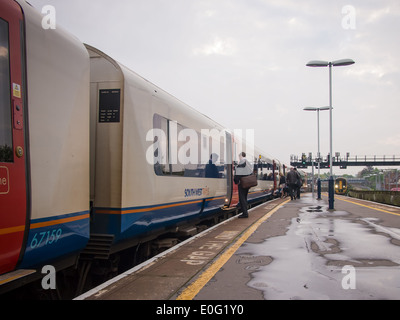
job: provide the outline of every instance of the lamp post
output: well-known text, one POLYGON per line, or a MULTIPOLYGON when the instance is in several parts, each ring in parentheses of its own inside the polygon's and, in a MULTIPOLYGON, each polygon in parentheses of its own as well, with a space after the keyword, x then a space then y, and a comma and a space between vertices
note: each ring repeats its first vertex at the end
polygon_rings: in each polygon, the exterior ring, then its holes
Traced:
POLYGON ((321 198, 321 191, 320 172, 320 159, 319 161, 320 155, 320 133, 319 116, 319 112, 322 111, 326 110, 330 110, 330 107, 328 106, 326 107, 317 107, 319 108, 313 107, 307 107, 302 110, 309 111, 317 111, 317 127, 318 147, 318 151, 317 155, 318 159, 318 193, 317 200, 320 200, 321 198))
POLYGON ((311 61, 306 64, 306 66, 311 67, 329 67, 329 94, 330 126, 330 168, 329 189, 329 209, 334 209, 334 185, 332 167, 333 154, 332 137, 332 66, 344 66, 351 65, 355 63, 352 59, 342 59, 331 62, 316 60, 311 61))

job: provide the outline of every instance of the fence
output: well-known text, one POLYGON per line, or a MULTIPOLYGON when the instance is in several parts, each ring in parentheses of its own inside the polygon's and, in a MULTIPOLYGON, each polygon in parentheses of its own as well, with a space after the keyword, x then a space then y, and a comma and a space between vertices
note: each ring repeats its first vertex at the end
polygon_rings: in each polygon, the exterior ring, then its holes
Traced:
POLYGON ((360 199, 372 201, 387 204, 396 206, 400 206, 400 192, 396 191, 369 191, 355 190, 351 190, 348 192, 348 196, 360 199))

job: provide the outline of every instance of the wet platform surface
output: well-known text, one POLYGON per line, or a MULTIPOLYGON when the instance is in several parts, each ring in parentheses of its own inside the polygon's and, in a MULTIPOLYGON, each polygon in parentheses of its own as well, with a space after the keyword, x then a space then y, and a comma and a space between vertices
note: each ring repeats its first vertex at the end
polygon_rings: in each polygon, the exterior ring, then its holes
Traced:
POLYGON ((269 202, 251 210, 249 219, 239 219, 235 217, 223 224, 189 241, 146 264, 135 268, 116 279, 83 295, 77 299, 102 300, 209 300, 338 299, 398 299, 400 295, 400 208, 387 206, 335 195, 335 210, 329 210, 326 195, 319 202, 309 194, 304 194, 301 199, 291 201, 286 199, 269 202))

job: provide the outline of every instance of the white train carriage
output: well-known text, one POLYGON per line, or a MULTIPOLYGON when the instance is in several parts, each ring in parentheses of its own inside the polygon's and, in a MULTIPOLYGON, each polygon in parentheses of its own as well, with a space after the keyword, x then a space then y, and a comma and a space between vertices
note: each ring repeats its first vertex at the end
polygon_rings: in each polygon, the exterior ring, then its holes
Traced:
POLYGON ((93 233, 114 235, 114 244, 124 240, 139 241, 143 237, 161 230, 170 229, 176 230, 179 225, 220 210, 229 200, 231 189, 231 155, 226 156, 227 144, 230 151, 230 134, 212 120, 196 111, 144 79, 95 48, 87 46, 91 59, 91 199, 93 206, 93 233), (211 133, 216 133, 215 140, 210 137, 211 133))
MULTIPOLYGON (((89 146, 89 74, 90 68, 88 54, 84 46, 75 38, 66 33, 59 26, 54 30, 46 30, 42 28, 42 16, 24 1, 0 1, 0 62, 1 66, 0 141, 0 149, 9 151, 6 156, 0 156, 0 179, 6 183, 8 187, 0 189, 0 274, 12 271, 17 268, 36 268, 44 264, 55 264, 57 259, 72 258, 67 264, 73 264, 76 260, 77 254, 87 243, 89 236, 89 146), (6 180, 2 180, 4 173, 6 180)), ((7 282, 11 277, 3 276, 3 283, 7 282)))

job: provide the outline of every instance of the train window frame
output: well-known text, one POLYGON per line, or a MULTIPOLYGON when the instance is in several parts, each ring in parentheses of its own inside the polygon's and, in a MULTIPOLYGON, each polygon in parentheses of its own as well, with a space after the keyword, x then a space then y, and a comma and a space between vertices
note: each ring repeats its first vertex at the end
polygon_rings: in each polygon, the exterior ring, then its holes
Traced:
POLYGON ((179 154, 179 150, 184 146, 187 141, 181 141, 177 138, 180 132, 186 128, 180 124, 172 120, 168 120, 168 149, 169 159, 174 159, 174 163, 169 163, 171 175, 176 176, 185 176, 186 166, 185 164, 180 163, 178 155, 179 154), (171 136, 172 128, 175 123, 176 125, 176 141, 175 139, 171 139, 171 136), (177 154, 173 156, 173 151, 177 150, 177 154))
POLYGON ((11 85, 10 49, 9 38, 9 23, 0 17, 0 162, 6 163, 10 163, 14 162, 13 147, 13 135, 12 116, 11 85))
POLYGON ((258 180, 269 181, 273 181, 273 174, 272 176, 273 168, 273 164, 265 160, 259 160, 258 158, 257 163, 256 161, 254 165, 255 169, 255 173, 257 173, 257 178, 258 180))
POLYGON ((227 139, 225 131, 220 131, 224 133, 219 135, 219 154, 215 152, 215 148, 213 148, 214 144, 213 139, 217 138, 211 133, 208 137, 208 152, 209 156, 207 162, 204 166, 204 178, 211 179, 225 179, 227 175, 227 165, 226 158, 227 154, 226 150, 227 144, 226 139, 227 139))
POLYGON ((168 146, 168 120, 165 118, 157 114, 154 114, 153 119, 153 128, 161 130, 160 135, 154 134, 153 144, 154 148, 153 152, 154 160, 154 170, 157 176, 169 175, 170 169, 169 164, 168 166, 169 161, 168 146))
MULTIPOLYGON (((210 158, 207 158, 207 162, 203 164, 202 153, 202 148, 205 147, 208 154, 213 155, 212 141, 212 137, 199 132, 193 129, 196 133, 197 137, 197 146, 190 146, 191 141, 183 130, 187 129, 191 129, 175 121, 168 119, 160 114, 154 113, 153 118, 153 129, 162 131, 165 135, 160 132, 158 133, 166 139, 159 141, 160 138, 155 133, 153 141, 154 171, 157 176, 169 176, 193 178, 222 179, 226 178, 227 170, 225 160, 225 137, 220 136, 219 144, 220 152, 215 163, 210 163, 210 158), (180 163, 178 154, 183 151, 181 148, 189 143, 189 149, 187 152, 194 150, 197 154, 192 155, 196 158, 197 163, 180 163), (218 173, 208 177, 206 172, 210 172, 210 167, 215 165, 213 172, 218 173), (182 131, 187 140, 179 141, 178 136, 182 131), (177 150, 177 154, 171 154, 177 150)), ((189 153, 184 156, 190 156, 189 153)))

